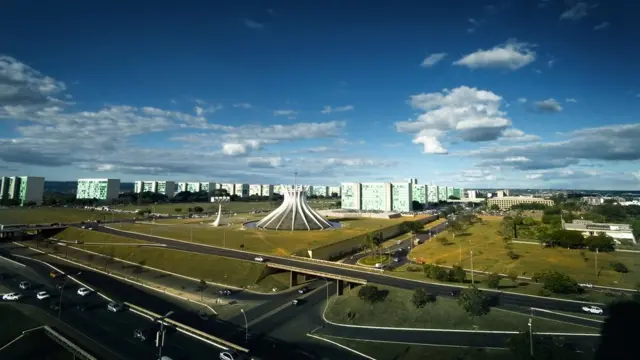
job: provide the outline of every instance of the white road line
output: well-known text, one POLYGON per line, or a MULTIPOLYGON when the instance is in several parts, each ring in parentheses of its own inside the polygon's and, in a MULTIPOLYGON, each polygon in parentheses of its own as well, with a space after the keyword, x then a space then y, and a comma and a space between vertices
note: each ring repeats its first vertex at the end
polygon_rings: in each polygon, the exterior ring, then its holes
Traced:
POLYGON ((376 359, 372 357, 355 350, 331 340, 312 334, 307 334, 307 336, 323 341, 328 342, 343 349, 347 350, 363 357, 370 360, 376 360, 376 359))
POLYGON ((545 309, 536 308, 532 308, 533 310, 550 313, 568 317, 576 318, 600 323, 604 323, 604 321, 579 316, 562 313, 549 310, 545 309))
MULTIPOLYGON (((335 336, 324 334, 323 335, 330 338, 349 340, 368 342, 382 343, 403 344, 421 346, 447 347, 456 348, 464 348, 468 350, 469 346, 459 345, 446 345, 442 344, 420 343, 410 342, 394 341, 380 340, 364 339, 335 336)), ((507 350, 507 348, 499 347, 472 347, 474 348, 478 348, 494 350, 507 350)))
POLYGON ((20 267, 24 267, 27 266, 23 264, 8 258, 3 256, 0 256, 0 259, 7 261, 15 265, 22 266, 20 267))
MULTIPOLYGON (((248 326, 252 326, 257 323, 271 316, 272 316, 288 307, 293 306, 290 302, 288 302, 271 311, 265 314, 264 314, 248 323, 248 326)), ((324 285, 320 286, 305 294, 299 297, 298 299, 303 299, 310 296, 314 293, 327 286, 326 283, 324 285)))

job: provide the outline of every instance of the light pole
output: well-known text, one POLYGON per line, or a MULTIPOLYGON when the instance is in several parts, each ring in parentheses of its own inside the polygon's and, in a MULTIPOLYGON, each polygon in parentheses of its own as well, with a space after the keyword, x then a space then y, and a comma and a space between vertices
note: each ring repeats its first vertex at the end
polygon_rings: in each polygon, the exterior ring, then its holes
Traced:
POLYGON ((596 248, 595 257, 595 274, 597 278, 598 276, 598 248, 596 248))
MULTIPOLYGON (((58 312, 58 319, 62 318, 61 317, 62 301, 64 288, 67 282, 70 278, 70 275, 67 275, 67 277, 63 283, 61 288, 60 291, 59 307, 58 312)), ((79 272, 75 274, 77 276, 82 274, 82 272, 79 272)))
POLYGON ((530 355, 533 359, 534 354, 533 349, 532 329, 532 318, 529 318, 528 325, 529 329, 530 341, 530 355))
POLYGON ((473 262, 473 252, 474 251, 470 250, 470 254, 471 270, 471 274, 472 286, 474 283, 474 279, 473 262))
POLYGON ((164 320, 174 313, 173 311, 170 311, 163 316, 155 320, 160 323, 160 330, 157 332, 156 337, 156 346, 158 349, 158 359, 160 360, 162 357, 162 348, 164 344, 165 335, 164 320))
POLYGON ((248 343, 248 323, 246 315, 243 309, 240 309, 240 310, 244 317, 245 321, 245 343, 248 343))

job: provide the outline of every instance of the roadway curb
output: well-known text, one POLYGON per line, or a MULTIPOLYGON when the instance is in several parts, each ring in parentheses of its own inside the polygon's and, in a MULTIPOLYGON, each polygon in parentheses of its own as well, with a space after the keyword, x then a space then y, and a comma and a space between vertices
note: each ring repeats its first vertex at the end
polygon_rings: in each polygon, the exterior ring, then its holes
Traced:
POLYGON ((305 334, 309 337, 315 338, 315 339, 323 341, 328 342, 343 349, 347 350, 358 355, 370 360, 376 360, 376 359, 372 357, 350 348, 346 346, 320 336, 309 333, 305 334))
POLYGON ((26 265, 16 261, 8 258, 4 256, 0 255, 0 259, 5 260, 16 265, 20 266, 25 267, 26 265))

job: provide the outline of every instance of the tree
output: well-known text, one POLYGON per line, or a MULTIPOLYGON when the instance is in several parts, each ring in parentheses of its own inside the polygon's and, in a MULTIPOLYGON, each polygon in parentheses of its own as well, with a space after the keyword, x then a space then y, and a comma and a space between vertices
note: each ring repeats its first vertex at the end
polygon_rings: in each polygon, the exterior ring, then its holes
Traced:
POLYGON ((458 282, 463 283, 466 277, 466 273, 462 267, 458 265, 454 265, 449 271, 448 273, 448 277, 449 281, 458 282))
POLYGON ((495 211, 499 211, 501 210, 499 206, 496 204, 492 204, 489 208, 489 210, 495 211))
POLYGON ((473 317, 485 315, 490 311, 487 298, 484 295, 476 286, 472 286, 468 288, 463 290, 462 290, 458 299, 458 302, 461 307, 473 317))
POLYGON ((588 236, 584 241, 585 245, 587 246, 590 251, 597 251, 595 250, 606 252, 610 252, 615 250, 614 242, 613 238, 609 236, 604 233, 599 233, 601 234, 588 236))
POLYGON ((507 273, 507 278, 513 282, 515 284, 518 280, 518 274, 514 271, 513 270, 507 273))
POLYGON ((553 293, 562 294, 572 294, 581 293, 583 290, 575 280, 567 275, 556 271, 549 271, 547 272, 535 273, 532 278, 533 281, 538 282, 542 282, 543 288, 553 293))
POLYGON ((201 213, 205 210, 203 208, 199 206, 195 206, 193 209, 194 212, 197 213, 201 213))
POLYGON ((633 234, 636 239, 640 239, 640 219, 636 220, 634 220, 631 224, 633 234))
POLYGON ((503 278, 497 273, 493 273, 489 275, 487 281, 487 286, 490 288, 497 289, 499 286, 500 280, 503 278))
POLYGON ((378 287, 370 285, 364 285, 359 289, 358 293, 358 297, 363 301, 368 302, 372 304, 379 301, 383 301, 385 297, 384 292, 379 290, 378 287))
POLYGON ((182 208, 176 208, 173 210, 177 213, 181 213, 182 212, 182 208))
POLYGON ((426 264, 423 266, 423 270, 426 276, 426 277, 440 281, 446 281, 449 279, 449 275, 448 271, 444 268, 440 266, 433 264, 426 264))
POLYGON ((550 236, 551 246, 557 245, 562 247, 571 248, 578 248, 583 247, 585 243, 584 238, 580 232, 568 230, 555 230, 550 236))
POLYGON ((628 267, 623 263, 619 262, 615 262, 610 264, 611 268, 615 271, 621 273, 627 273, 629 272, 628 267))
POLYGON ((416 308, 423 308, 427 303, 435 301, 435 296, 429 293, 423 288, 416 288, 414 291, 413 295, 412 300, 413 303, 416 308))

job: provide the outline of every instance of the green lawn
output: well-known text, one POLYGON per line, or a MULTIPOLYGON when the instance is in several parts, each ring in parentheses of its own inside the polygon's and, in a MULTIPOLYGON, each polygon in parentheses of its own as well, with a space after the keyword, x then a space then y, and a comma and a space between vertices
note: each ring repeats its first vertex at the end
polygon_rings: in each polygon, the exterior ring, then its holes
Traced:
MULTIPOLYGON (((399 327, 474 330, 516 331, 527 331, 529 316, 515 312, 494 308, 486 315, 475 318, 470 317, 458 304, 456 300, 448 297, 441 296, 421 309, 416 309, 411 301, 413 293, 412 291, 382 286, 378 286, 381 291, 388 291, 386 299, 370 305, 357 297, 359 288, 345 291, 345 295, 332 300, 326 314, 327 319, 335 322, 359 325, 399 327), (348 313, 355 313, 355 317, 350 321, 348 313)), ((536 317, 534 321, 535 327, 534 331, 557 332, 598 333, 599 329, 536 317)))
MULTIPOLYGON (((130 247, 102 245, 73 245, 76 247, 125 260, 199 279, 243 287, 259 285, 262 289, 269 291, 272 287, 287 288, 289 281, 288 274, 276 274, 270 275, 264 279, 260 279, 266 265, 261 263, 239 260, 211 255, 199 254, 176 250, 152 247, 130 247)), ((84 261, 89 261, 96 267, 108 267, 108 258, 96 256, 88 256, 83 253, 75 254, 73 249, 67 251, 65 247, 52 247, 44 248, 40 245, 41 249, 55 252, 84 261)))
POLYGON ((87 243, 148 243, 148 242, 125 237, 94 231, 69 227, 55 236, 55 238, 61 240, 74 241, 76 240, 87 243))
POLYGON ((356 219, 347 219, 342 222, 343 227, 338 229, 321 231, 284 231, 249 229, 243 230, 241 222, 234 223, 230 226, 223 226, 215 228, 207 224, 186 224, 166 223, 171 225, 162 225, 165 221, 159 221, 154 224, 122 224, 117 227, 125 230, 166 237, 170 238, 238 249, 243 245, 245 250, 249 251, 282 255, 288 255, 294 252, 332 243, 347 239, 378 229, 404 222, 406 219, 379 219, 360 218, 356 219))
POLYGON ((560 248, 543 248, 537 245, 512 243, 513 251, 521 257, 512 260, 507 254, 507 250, 503 241, 497 233, 500 226, 500 217, 486 217, 484 222, 475 224, 464 233, 455 237, 449 232, 440 233, 437 238, 445 237, 449 240, 447 244, 442 244, 436 239, 429 241, 414 248, 411 252, 410 257, 420 262, 441 264, 450 266, 461 262, 464 268, 470 269, 470 250, 473 250, 473 264, 475 270, 503 273, 515 272, 519 276, 531 277, 535 272, 554 270, 568 274, 579 282, 589 282, 598 285, 633 288, 640 280, 640 254, 618 252, 598 254, 597 277, 596 274, 595 253, 585 250, 571 250, 560 248), (610 263, 618 261, 623 262, 631 271, 626 274, 617 273, 610 268, 610 263))
POLYGON ((390 343, 383 343, 368 341, 354 340, 322 335, 323 337, 375 358, 377 360, 422 360, 426 359, 449 360, 460 360, 464 359, 483 360, 509 360, 513 359, 513 355, 507 350, 497 349, 482 349, 447 346, 425 345, 414 345, 390 343))
POLYGON ((106 212, 81 209, 57 207, 52 208, 48 207, 41 207, 37 208, 18 208, 0 209, 0 224, 32 224, 62 222, 60 223, 77 222, 91 220, 107 220, 123 218, 132 218, 136 216, 132 214, 106 213, 106 212))
POLYGON ((389 256, 384 254, 383 255, 367 256, 358 260, 358 264, 360 265, 373 266, 378 263, 387 264, 389 261, 389 256))
MULTIPOLYGON (((218 212, 218 204, 214 204, 207 202, 201 203, 183 203, 151 204, 145 204, 139 205, 135 204, 116 206, 113 208, 128 210, 133 210, 147 208, 154 210, 156 213, 177 214, 187 214, 189 208, 193 208, 197 206, 201 207, 208 212, 218 212), (182 210, 177 213, 176 209, 182 210)), ((249 212, 258 210, 267 211, 273 210, 279 206, 281 202, 261 201, 235 201, 222 204, 223 212, 249 212)), ((309 199, 308 202, 314 209, 325 209, 336 208, 335 203, 340 199, 331 199, 315 200, 309 199)))
POLYGON ((24 331, 43 325, 10 305, 6 304, 0 304, 0 323, 6 325, 12 324, 9 326, 0 326, 0 348, 18 336, 24 331))

